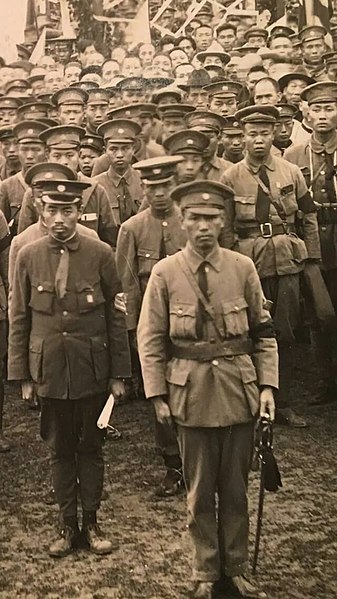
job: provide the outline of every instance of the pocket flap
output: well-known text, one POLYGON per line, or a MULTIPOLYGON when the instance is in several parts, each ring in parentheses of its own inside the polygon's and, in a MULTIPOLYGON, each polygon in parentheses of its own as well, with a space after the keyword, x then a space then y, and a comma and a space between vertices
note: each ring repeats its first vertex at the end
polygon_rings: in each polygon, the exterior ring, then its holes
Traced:
POLYGON ((196 306, 192 304, 178 303, 176 304, 171 304, 170 307, 170 314, 173 314, 179 317, 189 316, 194 317, 196 316, 196 306))
POLYGON ((54 292, 54 283, 50 281, 42 281, 38 280, 40 281, 34 281, 32 282, 32 286, 36 288, 39 293, 41 293, 44 291, 50 292, 54 292))
POLYGON ((40 353, 42 352, 43 344, 43 338, 37 337, 32 337, 30 338, 29 347, 29 351, 35 353, 40 353))
POLYGON ((184 366, 185 367, 180 369, 175 363, 174 368, 169 367, 167 372, 166 377, 167 382, 180 386, 185 386, 187 382, 189 375, 190 371, 184 366))
POLYGON ((235 201, 238 202, 245 204, 255 204, 256 202, 256 195, 246 196, 235 195, 235 201))
POLYGON ((137 255, 140 257, 154 260, 159 260, 159 253, 154 250, 150 249, 140 249, 140 247, 137 251, 137 255))
POLYGON ((89 291, 93 291, 95 287, 95 285, 100 281, 92 281, 90 282, 88 281, 83 280, 81 281, 76 282, 76 289, 78 292, 89 291))
POLYGON ((235 313, 240 311, 248 307, 247 300, 243 297, 239 297, 234 300, 228 301, 223 301, 222 304, 223 312, 224 314, 235 313))
POLYGON ((91 343, 92 351, 95 352, 107 351, 108 345, 107 338, 103 336, 93 336, 95 337, 91 337, 91 343))

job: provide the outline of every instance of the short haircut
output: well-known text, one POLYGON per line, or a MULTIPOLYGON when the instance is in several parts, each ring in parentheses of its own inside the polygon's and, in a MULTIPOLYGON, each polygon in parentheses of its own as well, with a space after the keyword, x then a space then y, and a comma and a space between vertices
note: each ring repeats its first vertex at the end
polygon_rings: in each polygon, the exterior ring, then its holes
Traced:
POLYGON ((248 74, 248 75, 252 73, 258 72, 262 72, 266 74, 266 77, 264 78, 268 78, 268 74, 267 70, 262 66, 264 65, 254 65, 249 69, 248 74))
POLYGON ((234 23, 223 23, 223 24, 219 26, 216 30, 217 36, 221 31, 228 30, 232 30, 236 36, 237 30, 237 29, 234 23))
POLYGON ((207 24, 200 24, 196 29, 195 27, 194 33, 196 33, 199 29, 203 28, 207 28, 211 30, 213 33, 213 27, 211 25, 207 24))
POLYGON ((276 93, 278 93, 280 92, 280 88, 278 82, 274 79, 270 77, 265 77, 261 79, 256 83, 255 90, 256 92, 256 88, 260 83, 265 82, 270 82, 272 85, 276 93))
POLYGON ((97 74, 101 76, 102 74, 102 67, 99 65, 90 65, 84 68, 83 68, 80 74, 80 80, 84 75, 91 74, 97 74))
POLYGON ((175 47, 179 47, 179 45, 182 41, 187 40, 190 42, 194 50, 196 50, 196 44, 194 39, 190 36, 181 36, 175 40, 175 47))

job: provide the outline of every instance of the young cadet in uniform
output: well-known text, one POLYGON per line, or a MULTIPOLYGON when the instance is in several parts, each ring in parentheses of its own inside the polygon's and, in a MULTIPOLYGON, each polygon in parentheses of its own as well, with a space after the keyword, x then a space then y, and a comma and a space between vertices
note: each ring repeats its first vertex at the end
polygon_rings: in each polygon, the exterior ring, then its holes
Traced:
POLYGON ((8 281, 8 269, 9 251, 10 243, 12 238, 4 215, 0 210, 0 453, 10 451, 11 447, 3 432, 3 416, 5 396, 4 381, 4 365, 7 352, 7 313, 8 281))
POLYGON ((133 156, 137 137, 141 132, 141 128, 139 124, 129 119, 115 119, 103 123, 96 132, 104 138, 106 152, 110 162, 110 166, 108 171, 95 176, 93 180, 103 186, 109 199, 115 220, 118 226, 129 218, 137 213, 143 197, 143 193, 140 176, 131 166, 133 156))
POLYGON ((232 164, 217 155, 218 145, 223 127, 225 126, 226 120, 216 113, 200 111, 195 111, 185 117, 185 121, 188 127, 193 130, 200 131, 209 137, 209 145, 207 149, 204 153, 204 164, 202 168, 202 172, 205 179, 219 182, 224 171, 232 164))
POLYGON ((12 127, 0 128, 0 145, 3 156, 5 160, 4 161, 0 168, 0 182, 18 173, 21 169, 21 165, 18 156, 18 145, 17 140, 14 134, 12 127))
MULTIPOLYGON (((179 210, 173 203, 170 194, 174 186, 174 177, 177 164, 184 159, 179 156, 160 157, 148 159, 135 164, 134 168, 140 171, 145 190, 145 194, 149 207, 123 223, 119 232, 116 251, 116 263, 123 290, 127 295, 127 325, 131 339, 130 344, 134 354, 134 373, 141 379, 137 347, 135 340, 138 321, 143 297, 152 269, 157 262, 168 255, 172 255, 184 247, 186 240, 185 232, 180 229, 179 210)), ((176 437, 171 428, 160 424, 156 421, 156 443, 163 457, 167 471, 165 477, 157 491, 157 495, 164 496, 172 495, 180 490, 182 480, 181 469, 181 462, 176 437)))
POLYGON ((42 195, 42 216, 48 231, 48 235, 22 248, 18 255, 14 275, 10 314, 8 380, 21 380, 23 400, 31 399, 35 387, 41 403, 41 437, 50 446, 53 482, 57 501, 59 505, 61 527, 58 538, 50 545, 49 552, 52 557, 63 557, 72 550, 78 537, 77 500, 77 479, 79 483, 82 508, 82 533, 92 551, 99 554, 109 553, 113 548, 112 543, 104 539, 97 524, 96 513, 99 508, 102 490, 104 465, 102 451, 104 432, 97 427, 97 420, 111 391, 117 400, 124 392, 123 377, 130 377, 130 360, 123 304, 118 294, 122 291, 110 247, 99 240, 79 235, 77 229, 83 189, 88 188, 88 183, 62 180, 44 180, 42 195))
POLYGON ((18 109, 22 102, 17 98, 9 96, 4 96, 0 98, 0 127, 9 127, 14 126, 18 121, 18 109))
MULTIPOLYGON (((320 82, 309 86, 303 91, 301 96, 304 101, 308 102, 308 114, 313 131, 312 135, 306 143, 295 145, 286 150, 284 157, 292 163, 298 165, 307 175, 308 180, 318 212, 319 232, 322 256, 322 274, 330 296, 334 309, 337 315, 337 238, 336 234, 337 212, 337 193, 335 169, 337 164, 337 82, 320 82)), ((335 400, 337 392, 336 381, 336 344, 335 335, 329 336, 326 330, 323 331, 318 322, 314 322, 311 334, 323 385, 320 395, 314 399, 312 403, 317 403, 335 400)))
POLYGON ((161 127, 160 136, 160 140, 158 139, 161 143, 168 137, 173 134, 186 128, 185 117, 196 109, 192 106, 187 104, 180 104, 172 104, 162 105, 158 107, 158 112, 160 117, 161 127))
POLYGON ((222 131, 222 138, 219 146, 221 149, 221 155, 225 160, 235 164, 243 159, 244 143, 242 130, 240 124, 234 116, 227 116, 225 124, 222 131))
POLYGON ((87 177, 91 177, 93 169, 95 159, 101 156, 103 151, 104 145, 103 139, 101 136, 95 135, 86 134, 80 141, 79 162, 79 166, 81 173, 87 177))
POLYGON ((205 69, 195 69, 189 76, 187 84, 180 85, 181 89, 185 90, 185 95, 184 102, 188 104, 192 105, 198 110, 207 110, 209 106, 209 101, 208 92, 206 87, 211 81, 210 77, 208 73, 205 69))
MULTIPOLYGON (((84 191, 82 209, 80 215, 81 223, 86 226, 96 231, 100 239, 113 247, 116 245, 117 231, 117 227, 107 195, 101 185, 83 175, 82 173, 78 173, 78 179, 90 184, 84 191)), ((66 166, 77 172, 79 165, 79 158, 80 142, 83 138, 85 133, 83 128, 68 125, 70 126, 59 126, 46 129, 40 138, 46 143, 48 161, 66 166)), ((32 199, 31 191, 29 189, 24 198, 20 214, 18 231, 21 232, 38 220, 38 215, 32 199)))
POLYGON ((266 594, 255 589, 245 577, 248 567, 248 527, 247 490, 255 416, 268 414, 274 419, 273 387, 278 387, 278 361, 275 335, 269 312, 264 307, 265 300, 253 262, 247 257, 219 247, 217 240, 224 222, 225 202, 234 195, 231 189, 217 182, 197 181, 178 186, 172 193, 172 199, 180 204, 182 227, 188 239, 186 247, 180 252, 161 261, 153 268, 144 297, 138 328, 138 345, 142 368, 146 397, 153 402, 159 423, 176 424, 187 492, 188 524, 193 546, 193 577, 196 584, 192 598, 197 599, 211 599, 214 585, 222 588, 231 597, 265 598, 266 594))
POLYGON ((222 81, 218 82, 215 82, 205 86, 205 89, 209 96, 209 110, 218 114, 224 117, 234 115, 238 108, 238 97, 243 87, 239 82, 233 81, 222 81))
POLYGON ((298 36, 301 44, 301 48, 303 63, 304 66, 308 75, 318 81, 323 81, 328 80, 328 77, 325 68, 323 57, 326 51, 325 36, 327 35, 327 31, 324 27, 316 25, 312 25, 303 28, 299 31, 298 36))
POLYGON ((27 186, 24 180, 25 174, 29 168, 45 159, 45 146, 39 135, 46 129, 46 125, 38 121, 29 120, 20 122, 14 127, 13 131, 18 143, 18 155, 21 165, 21 169, 19 172, 0 183, 0 208, 3 212, 10 226, 11 231, 14 236, 17 232, 19 215, 23 199, 27 186))
POLYGON ((71 87, 62 89, 53 94, 52 99, 52 103, 57 107, 58 113, 58 120, 61 125, 69 125, 82 126, 84 121, 85 111, 85 106, 88 98, 88 94, 83 89, 71 87))
POLYGON ((86 105, 86 133, 89 135, 97 135, 97 129, 101 124, 107 120, 107 114, 109 110, 110 94, 108 90, 104 89, 98 89, 96 88, 88 91, 88 97, 86 105))
POLYGON ((293 144, 292 143, 291 136, 293 128, 294 118, 298 111, 297 107, 290 104, 282 103, 275 105, 279 112, 278 120, 276 124, 272 150, 275 151, 275 155, 283 156, 286 149, 290 148, 293 144))
POLYGON ((300 324, 300 274, 304 269, 307 260, 320 260, 320 252, 316 209, 299 167, 271 154, 271 150, 276 124, 279 114, 276 107, 267 105, 242 108, 235 116, 242 122, 245 144, 246 154, 243 160, 226 170, 223 181, 234 189, 234 199, 227 207, 232 211, 229 219, 236 242, 233 248, 252 258, 258 271, 266 298, 274 302, 272 311, 279 343, 280 369, 280 390, 276 398, 277 414, 279 420, 290 426, 299 427, 307 426, 305 421, 294 413, 289 402, 289 391, 292 378, 293 364, 293 354, 292 349, 296 340, 295 333, 300 324), (298 238, 297 233, 300 233, 303 239, 298 238))
POLYGON ((203 166, 205 161, 204 154, 209 145, 209 140, 207 136, 199 131, 189 129, 185 129, 170 136, 164 141, 163 146, 169 155, 181 155, 184 160, 177 165, 176 183, 181 183, 195 180, 197 178, 201 179, 204 178, 202 171, 203 166))

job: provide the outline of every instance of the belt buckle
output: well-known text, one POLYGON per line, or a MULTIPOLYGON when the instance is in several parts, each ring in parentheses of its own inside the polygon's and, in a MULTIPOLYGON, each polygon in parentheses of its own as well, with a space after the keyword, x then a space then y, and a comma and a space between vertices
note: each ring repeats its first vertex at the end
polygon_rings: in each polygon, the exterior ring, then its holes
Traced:
POLYGON ((269 222, 264 223, 260 224, 260 228, 261 234, 263 238, 271 238, 272 236, 272 224, 269 222))

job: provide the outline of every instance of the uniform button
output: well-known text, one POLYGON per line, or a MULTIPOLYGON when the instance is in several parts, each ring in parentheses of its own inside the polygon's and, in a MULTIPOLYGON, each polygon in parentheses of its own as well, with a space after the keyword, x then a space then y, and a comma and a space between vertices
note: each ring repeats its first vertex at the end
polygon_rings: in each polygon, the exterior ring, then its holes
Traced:
POLYGON ((65 330, 62 334, 65 338, 68 334, 65 330))
POLYGON ((61 249, 60 252, 62 255, 64 253, 64 249, 61 249))
POLYGON ((182 314, 183 311, 180 307, 178 310, 178 314, 182 314))
POLYGON ((162 224, 163 227, 167 227, 168 225, 169 224, 165 221, 163 221, 162 224))
POLYGON ((37 288, 38 291, 41 292, 43 291, 43 286, 41 285, 40 284, 37 288))
POLYGON ((219 363, 218 360, 214 359, 212 362, 213 367, 214 366, 218 366, 219 363))
POLYGON ((234 310, 237 311, 239 310, 238 306, 234 306, 234 310))
POLYGON ((321 191, 324 192, 327 190, 324 188, 322 188, 321 191))
POLYGON ((325 175, 325 171, 324 170, 320 172, 321 175, 325 175))
POLYGON ((146 258, 149 258, 150 256, 150 254, 148 253, 146 253, 146 258))
POLYGON ((68 311, 63 311, 63 316, 67 316, 68 315, 68 311))
POLYGON ((205 272, 208 273, 209 273, 209 268, 207 265, 205 268, 205 272))

